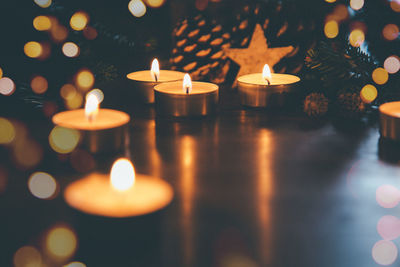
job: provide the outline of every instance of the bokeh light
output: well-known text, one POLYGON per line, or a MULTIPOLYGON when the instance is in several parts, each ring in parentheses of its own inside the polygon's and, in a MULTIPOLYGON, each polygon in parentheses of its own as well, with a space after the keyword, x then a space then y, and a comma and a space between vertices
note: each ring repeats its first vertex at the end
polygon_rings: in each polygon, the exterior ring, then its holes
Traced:
POLYGON ((90 40, 94 40, 97 36, 98 34, 96 29, 90 26, 88 26, 83 30, 83 34, 86 39, 90 40))
POLYGON ((68 31, 67 27, 66 27, 62 25, 57 25, 51 28, 51 36, 54 42, 59 43, 65 41, 65 40, 68 36, 68 31))
POLYGON ((393 24, 389 24, 385 25, 382 31, 382 34, 385 39, 389 41, 392 41, 398 38, 399 34, 399 28, 397 25, 393 24))
POLYGON ((80 31, 84 29, 87 25, 89 20, 89 15, 84 12, 80 11, 73 14, 70 20, 70 24, 71 28, 77 31, 80 31))
POLYGON ((92 72, 88 70, 82 70, 77 74, 76 78, 76 82, 79 88, 86 90, 93 86, 95 80, 94 76, 92 72))
POLYGON ((334 20, 331 20, 326 23, 324 28, 324 32, 327 38, 334 38, 338 35, 339 31, 339 27, 338 23, 334 20))
POLYGON ((393 240, 399 237, 400 235, 400 220, 394 216, 390 215, 386 215, 381 218, 378 222, 377 226, 377 230, 381 237, 385 240, 393 240))
POLYGON ((398 57, 396 56, 389 56, 384 62, 384 68, 389 72, 387 73, 393 74, 399 71, 400 67, 400 61, 398 57))
POLYGON ((14 125, 8 120, 0 117, 0 144, 7 144, 11 143, 14 139, 16 134, 14 125))
POLYGON ((399 190, 395 187, 391 185, 381 185, 376 191, 376 200, 379 205, 385 208, 393 208, 399 204, 400 200, 400 190, 399 190))
MULTIPOLYGON (((27 139, 26 140, 22 140, 18 141, 15 146, 13 151, 15 160, 18 165, 22 168, 25 169, 29 169, 34 167, 38 164, 39 164, 42 159, 43 155, 43 151, 41 146, 35 141, 27 139)), ((16 130, 17 136, 18 139, 18 130, 16 130)))
POLYGON ((378 94, 378 92, 375 86, 371 85, 372 84, 368 84, 364 86, 360 92, 360 96, 363 102, 365 103, 369 103, 373 102, 376 98, 378 94))
POLYGON ((391 0, 390 2, 390 6, 392 10, 396 12, 400 12, 400 0, 391 0))
POLYGON ((40 43, 33 41, 29 42, 24 45, 24 52, 26 55, 27 56, 31 58, 37 58, 41 56, 42 52, 42 47, 40 43))
POLYGON ((50 18, 46 16, 38 16, 34 18, 33 23, 34 28, 39 31, 46 31, 50 29, 52 25, 50 18))
POLYGON ((8 172, 6 168, 0 165, 0 194, 2 194, 6 189, 8 182, 8 172))
POLYGON ((349 40, 350 44, 354 47, 360 47, 363 43, 365 40, 365 36, 363 31, 359 29, 352 30, 349 36, 349 40))
POLYGON ((383 68, 378 68, 374 70, 372 74, 372 78, 375 83, 379 85, 381 85, 385 84, 388 80, 389 76, 387 70, 383 68))
POLYGON ((1 67, 0 69, 0 77, 1 79, 3 75, 3 71, 1 67))
POLYGON ((146 2, 150 7, 155 8, 161 7, 165 2, 165 0, 147 0, 146 2))
POLYGON ((46 79, 42 76, 35 76, 31 81, 31 87, 33 91, 34 92, 38 94, 42 94, 46 92, 48 88, 48 83, 46 79))
POLYGON ((0 79, 0 94, 8 96, 13 94, 16 88, 15 84, 11 79, 7 77, 4 77, 0 79))
POLYGON ((104 94, 100 89, 96 88, 97 89, 94 89, 88 92, 86 96, 86 100, 88 97, 88 96, 92 94, 95 95, 99 103, 101 103, 104 99, 104 94))
POLYGON ((128 5, 128 8, 131 13, 136 17, 141 17, 145 15, 146 11, 146 7, 144 3, 140 0, 131 0, 128 5))
POLYGON ((31 246, 26 246, 19 248, 15 253, 13 259, 14 267, 42 267, 42 258, 40 252, 35 248, 31 246))
POLYGON ((70 160, 71 166, 77 171, 82 173, 86 173, 93 170, 95 168, 96 164, 94 159, 92 155, 88 152, 84 150, 80 149, 77 149, 71 153, 70 160))
POLYGON ((354 10, 360 10, 364 5, 364 0, 350 0, 350 7, 354 10))
POLYGON ((329 3, 333 3, 337 1, 335 0, 324 0, 329 3))
POLYGON ((43 112, 46 117, 51 117, 57 112, 58 108, 57 104, 55 102, 49 101, 47 101, 43 103, 43 109, 42 107, 43 112))
POLYGON ((381 265, 388 265, 393 264, 397 257, 398 253, 398 251, 396 246, 392 241, 382 240, 381 240, 376 243, 375 244, 372 249, 372 256, 376 263, 380 264, 381 265))
POLYGON ((60 259, 64 259, 72 256, 76 250, 77 246, 77 238, 75 233, 69 227, 65 226, 57 226, 49 231, 46 237, 46 249, 49 254, 54 257, 60 259))
POLYGON ((75 261, 73 262, 72 262, 68 264, 63 266, 64 267, 86 267, 86 265, 84 263, 75 261))
POLYGON ((208 4, 208 0, 195 0, 195 6, 199 11, 203 11, 207 8, 208 4))
POLYGON ((79 54, 80 49, 79 48, 75 43, 71 42, 67 42, 63 45, 62 50, 64 55, 68 57, 75 57, 79 55, 79 54))
POLYGON ((75 93, 72 98, 67 98, 65 104, 68 109, 73 110, 71 109, 76 109, 81 107, 83 103, 83 97, 81 93, 75 93))
POLYGON ((30 177, 28 181, 28 187, 30 192, 36 197, 42 199, 47 199, 52 198, 56 195, 57 189, 57 183, 55 179, 49 174, 44 172, 34 172, 30 177))
POLYGON ((52 4, 52 0, 34 0, 35 3, 39 6, 43 8, 47 8, 48 7, 52 4))
POLYGON ((62 154, 66 154, 72 152, 76 147, 79 142, 80 138, 80 134, 78 130, 66 128, 58 126, 55 126, 51 132, 50 131, 49 139, 49 143, 52 149, 57 152, 62 154))
POLYGON ((74 97, 77 93, 77 90, 74 85, 70 84, 64 84, 60 90, 60 94, 63 99, 66 100, 74 98, 74 97))

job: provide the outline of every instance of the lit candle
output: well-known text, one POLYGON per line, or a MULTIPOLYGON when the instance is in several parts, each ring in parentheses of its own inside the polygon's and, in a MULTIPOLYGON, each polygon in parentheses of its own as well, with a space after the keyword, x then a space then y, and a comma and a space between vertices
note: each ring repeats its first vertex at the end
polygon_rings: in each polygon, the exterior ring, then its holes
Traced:
POLYGON ((274 107, 286 105, 293 98, 289 97, 297 93, 299 89, 300 78, 294 75, 271 73, 269 66, 266 63, 262 73, 251 74, 242 76, 238 78, 238 88, 240 100, 242 105, 254 107, 274 107))
POLYGON ((393 101, 395 102, 390 102, 380 105, 379 109, 380 117, 380 130, 381 136, 387 139, 388 139, 396 141, 400 141, 400 101, 393 101))
POLYGON ((182 117, 197 116, 203 116, 212 114, 216 112, 217 105, 219 97, 218 93, 219 87, 215 84, 203 82, 192 82, 189 75, 185 74, 183 82, 173 82, 160 84, 154 87, 155 99, 155 106, 157 115, 164 116, 182 117))
POLYGON ((95 173, 89 175, 68 185, 64 192, 64 197, 68 205, 78 210, 88 214, 107 217, 123 218, 143 215, 155 212, 167 206, 173 200, 173 189, 168 183, 161 179, 149 176, 136 174, 132 163, 127 159, 119 159, 113 164, 110 175, 95 173))
POLYGON ((129 73, 127 76, 128 79, 133 86, 132 90, 137 90, 140 95, 143 99, 145 103, 154 103, 154 86, 164 82, 168 82, 179 81, 183 79, 184 73, 176 71, 166 70, 160 70, 158 59, 154 59, 151 66, 151 70, 140 71, 129 73))
POLYGON ((91 152, 95 153, 100 152, 117 151, 123 146, 128 124, 130 120, 130 116, 124 112, 111 109, 99 109, 99 101, 95 95, 89 93, 86 99, 85 108, 81 109, 66 111, 55 114, 52 119, 54 124, 63 127, 78 130, 81 132, 82 142, 91 152))

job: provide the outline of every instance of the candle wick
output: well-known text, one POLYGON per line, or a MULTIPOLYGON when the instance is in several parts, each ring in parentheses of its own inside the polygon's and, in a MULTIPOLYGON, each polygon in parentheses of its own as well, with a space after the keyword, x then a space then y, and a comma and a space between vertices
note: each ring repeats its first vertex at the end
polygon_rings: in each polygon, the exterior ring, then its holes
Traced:
POLYGON ((186 86, 186 94, 189 94, 189 86, 186 86))
POLYGON ((155 76, 155 82, 158 82, 158 77, 155 73, 154 78, 155 76))
POLYGON ((269 79, 267 77, 266 79, 267 85, 271 85, 271 83, 269 79))

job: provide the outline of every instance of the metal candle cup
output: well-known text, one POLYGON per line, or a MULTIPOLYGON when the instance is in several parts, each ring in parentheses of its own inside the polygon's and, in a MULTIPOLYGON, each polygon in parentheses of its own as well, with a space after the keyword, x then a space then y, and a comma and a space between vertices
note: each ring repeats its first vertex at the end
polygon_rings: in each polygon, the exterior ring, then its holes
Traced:
POLYGON ((395 141, 400 141, 400 101, 396 101, 394 102, 390 102, 383 104, 379 107, 380 119, 380 133, 383 138, 389 139, 395 141))
POLYGON ((128 129, 128 124, 130 120, 130 116, 124 112, 108 109, 99 109, 97 116, 93 121, 90 121, 86 118, 84 109, 74 110, 61 112, 53 116, 52 120, 55 125, 80 131, 81 135, 81 144, 92 153, 111 152, 117 152, 123 148, 125 139, 128 129))
POLYGON ((219 87, 215 84, 203 82, 192 82, 192 91, 189 93, 184 92, 183 89, 182 82, 174 82, 172 83, 165 83, 155 86, 154 90, 155 98, 155 107, 158 116, 187 117, 199 117, 213 114, 216 112, 219 95, 218 93, 219 87))
POLYGON ((130 85, 133 85, 128 90, 136 90, 137 92, 145 103, 154 103, 154 87, 160 83, 169 82, 179 81, 183 79, 184 73, 176 71, 166 70, 161 70, 157 81, 152 77, 150 69, 149 70, 141 71, 133 72, 127 75, 128 80, 130 85))
POLYGON ((268 83, 263 77, 262 73, 256 73, 242 76, 238 78, 238 90, 241 104, 246 106, 255 107, 280 107, 284 106, 291 101, 298 92, 300 88, 300 78, 294 75, 272 73, 268 83))

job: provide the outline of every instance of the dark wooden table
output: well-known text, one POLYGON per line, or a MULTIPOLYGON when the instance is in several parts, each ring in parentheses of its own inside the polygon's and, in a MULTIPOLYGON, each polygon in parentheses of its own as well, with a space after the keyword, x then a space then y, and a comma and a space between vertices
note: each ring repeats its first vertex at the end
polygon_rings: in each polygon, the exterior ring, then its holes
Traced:
MULTIPOLYGON (((301 116, 241 108, 234 92, 224 92, 221 98, 221 109, 218 116, 202 120, 176 121, 155 119, 152 106, 133 110, 129 151, 137 172, 162 177, 174 186, 175 198, 171 205, 161 213, 138 223, 134 221, 114 222, 90 218, 77 214, 65 204, 61 193, 54 200, 40 200, 30 194, 25 183, 31 172, 10 171, 8 187, 0 197, 1 219, 0 223, 2 266, 10 266, 15 250, 24 245, 34 245, 41 251, 42 237, 48 228, 59 222, 67 223, 77 231, 79 248, 72 259, 84 262, 90 267, 105 266, 218 266, 223 267, 246 266, 377 266, 370 253, 375 243, 382 239, 377 232, 377 224, 381 217, 388 214, 396 215, 398 208, 385 209, 376 202, 375 193, 379 186, 386 184, 400 187, 400 168, 379 156, 378 150, 386 152, 379 143, 379 133, 376 127, 343 126, 330 123, 313 123, 301 116), (94 238, 86 235, 99 227, 94 238), (111 237, 102 237, 115 232, 111 237)), ((39 170, 52 172, 63 189, 67 183, 82 176, 70 169, 67 161, 56 164, 50 163, 57 160, 53 152, 52 159, 45 159, 39 170)), ((41 137, 44 146, 47 139, 48 132, 41 137)))

